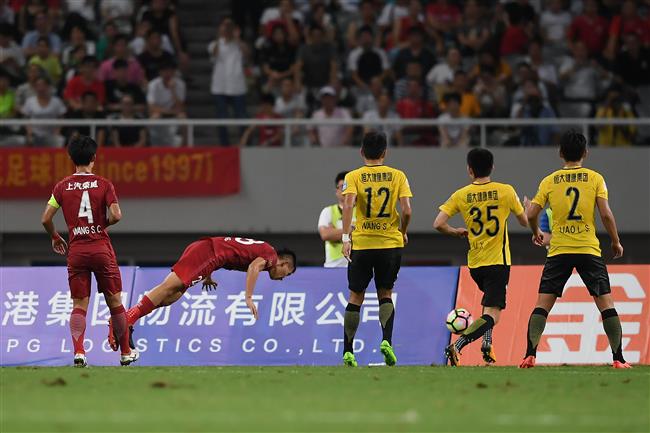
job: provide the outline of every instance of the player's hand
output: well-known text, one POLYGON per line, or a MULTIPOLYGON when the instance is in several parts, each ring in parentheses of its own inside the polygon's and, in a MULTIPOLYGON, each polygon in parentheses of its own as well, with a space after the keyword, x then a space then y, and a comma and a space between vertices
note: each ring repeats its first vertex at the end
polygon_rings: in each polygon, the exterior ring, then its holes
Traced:
POLYGON ((351 257, 350 259, 351 253, 351 242, 343 242, 342 248, 342 252, 344 256, 347 260, 349 262, 351 262, 351 257))
POLYGON ((623 255, 624 250, 622 244, 619 242, 612 242, 611 246, 614 256, 613 254, 613 259, 617 259, 622 257, 623 255))
POLYGON ((403 237, 403 241, 405 247, 408 244, 409 240, 408 235, 407 233, 403 233, 402 235, 403 237))
POLYGON ((468 230, 464 228, 457 228, 455 232, 455 236, 461 238, 467 238, 468 236, 468 230))
POLYGON ((54 251, 58 254, 62 255, 66 255, 67 249, 67 244, 63 238, 59 235, 56 236, 56 237, 52 239, 52 247, 54 251))
POLYGON ((544 237, 543 233, 540 229, 536 229, 538 230, 533 234, 532 239, 533 244, 537 246, 543 247, 545 245, 544 242, 544 237))
POLYGON ((527 212, 532 203, 530 199, 526 196, 524 196, 523 205, 524 208, 526 212, 527 212))
POLYGON ((202 289, 208 291, 212 290, 216 290, 218 284, 216 281, 212 280, 211 275, 210 275, 203 279, 202 284, 202 289))
POLYGON ((257 308, 254 302, 253 301, 252 297, 247 297, 246 300, 246 304, 250 311, 253 315, 256 321, 258 318, 258 313, 257 308))

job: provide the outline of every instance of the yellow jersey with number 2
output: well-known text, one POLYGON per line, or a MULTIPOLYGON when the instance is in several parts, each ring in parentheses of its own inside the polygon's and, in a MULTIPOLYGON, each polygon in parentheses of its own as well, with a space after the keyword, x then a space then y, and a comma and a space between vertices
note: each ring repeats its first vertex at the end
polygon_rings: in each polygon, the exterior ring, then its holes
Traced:
POLYGON ((581 167, 572 167, 557 170, 542 180, 533 202, 544 208, 548 202, 553 214, 553 220, 551 229, 552 235, 548 256, 554 256, 560 254, 589 254, 597 256, 601 256, 600 244, 596 235, 595 215, 596 201, 598 197, 608 199, 608 191, 603 176, 592 170, 581 167))
POLYGON ((519 216, 525 211, 512 185, 495 182, 487 182, 481 184, 473 183, 462 188, 453 193, 449 199, 439 209, 450 217, 457 213, 461 213, 468 231, 469 250, 468 255, 468 268, 474 268, 497 265, 511 265, 511 259, 507 226, 507 220, 511 212, 519 216))
POLYGON ((343 187, 343 195, 356 194, 356 221, 354 230, 352 234, 352 249, 356 250, 402 248, 404 246, 403 237, 400 231, 400 216, 397 210, 398 198, 413 196, 406 176, 402 171, 385 165, 377 165, 375 166, 364 166, 350 172, 346 175, 343 187))

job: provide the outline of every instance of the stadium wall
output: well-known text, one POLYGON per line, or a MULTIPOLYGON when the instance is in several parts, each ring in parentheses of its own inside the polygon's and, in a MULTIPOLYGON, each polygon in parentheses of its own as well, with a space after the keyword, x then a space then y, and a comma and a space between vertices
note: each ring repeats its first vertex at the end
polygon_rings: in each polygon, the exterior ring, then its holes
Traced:
MULTIPOLYGON (((193 197, 170 199, 145 199, 123 198, 121 202, 125 219, 111 231, 115 233, 254 233, 314 233, 319 211, 334 200, 333 178, 338 171, 354 168, 360 164, 359 149, 288 148, 268 149, 241 149, 241 189, 239 194, 225 197, 193 197)), ((605 176, 610 192, 610 201, 622 233, 650 233, 650 149, 641 148, 591 149, 586 165, 599 171, 605 176)), ((464 162, 466 149, 425 149, 390 149, 387 163, 402 169, 408 174, 415 195, 412 233, 429 233, 436 208, 455 190, 468 181, 464 162)), ((561 164, 555 148, 494 148, 496 163, 494 180, 513 183, 521 197, 534 195, 540 180, 561 164)), ((42 229, 38 221, 47 197, 37 200, 0 200, 0 233, 39 233, 42 229)), ((511 231, 523 231, 515 224, 511 224, 511 231)))
MULTIPOLYGON (((194 286, 173 306, 157 310, 139 322, 135 336, 137 347, 143 354, 140 365, 334 365, 340 362, 343 312, 346 304, 347 282, 345 269, 299 268, 295 275, 279 283, 262 274, 254 300, 258 303, 261 318, 255 323, 243 301, 245 274, 221 270, 215 275, 220 287, 214 292, 205 292, 194 286)), ((0 267, 1 326, 0 331, 0 365, 68 365, 72 357, 67 322, 72 305, 67 287, 66 267, 0 267)), ((450 335, 444 324, 446 314, 455 306, 465 308, 480 316, 480 296, 465 267, 407 267, 402 269, 395 290, 396 317, 394 343, 401 364, 443 364, 443 348, 449 343, 450 335)), ((573 274, 550 317, 538 353, 540 364, 595 364, 611 362, 611 356, 597 310, 578 275, 573 274)), ((650 364, 650 265, 637 266, 617 265, 609 267, 614 299, 622 321, 624 352, 632 363, 650 364)), ((494 338, 499 365, 517 365, 525 349, 526 324, 535 302, 541 267, 513 266, 508 294, 508 306, 495 330, 494 338)), ((101 296, 94 295, 87 316, 86 344, 91 365, 115 365, 117 357, 106 345, 108 310, 101 296)), ((355 350, 362 365, 381 363, 382 359, 376 347, 381 338, 376 294, 371 286, 364 304, 355 350)), ((123 267, 124 303, 133 306, 146 291, 163 279, 169 269, 123 267)), ((463 365, 482 364, 477 344, 463 351, 463 365)))

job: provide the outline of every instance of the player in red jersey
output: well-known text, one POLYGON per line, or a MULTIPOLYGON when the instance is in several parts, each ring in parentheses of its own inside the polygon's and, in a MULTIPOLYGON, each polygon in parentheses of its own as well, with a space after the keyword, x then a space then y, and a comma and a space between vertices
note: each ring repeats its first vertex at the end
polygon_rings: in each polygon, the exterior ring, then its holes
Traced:
POLYGON ((88 307, 91 287, 91 272, 95 275, 99 290, 104 296, 111 313, 111 319, 121 351, 120 363, 127 366, 139 358, 138 352, 130 349, 126 312, 121 300, 121 277, 115 254, 106 229, 121 220, 121 213, 114 187, 110 181, 92 173, 98 144, 91 137, 81 136, 73 139, 68 145, 67 150, 76 167, 76 172, 56 184, 42 217, 42 223, 52 240, 52 248, 56 253, 67 256, 68 275, 73 307, 70 318, 70 328, 74 349, 74 365, 78 367, 88 366, 83 344, 86 325, 86 312, 88 307), (63 211, 69 234, 68 244, 56 231, 53 221, 54 216, 60 207, 63 211))
MULTIPOLYGON (((127 320, 130 328, 141 318, 157 308, 170 305, 177 301, 188 288, 199 282, 203 282, 203 288, 208 289, 216 288, 217 283, 211 279, 211 273, 218 269, 234 270, 247 272, 245 297, 246 305, 257 320, 258 312, 252 298, 259 274, 263 271, 268 271, 270 278, 274 280, 280 280, 296 271, 296 256, 291 250, 276 250, 266 242, 237 237, 206 237, 192 243, 187 247, 163 282, 146 294, 138 304, 127 311, 127 320)), ((109 343, 116 351, 117 343, 113 336, 112 321, 109 321, 109 343)))

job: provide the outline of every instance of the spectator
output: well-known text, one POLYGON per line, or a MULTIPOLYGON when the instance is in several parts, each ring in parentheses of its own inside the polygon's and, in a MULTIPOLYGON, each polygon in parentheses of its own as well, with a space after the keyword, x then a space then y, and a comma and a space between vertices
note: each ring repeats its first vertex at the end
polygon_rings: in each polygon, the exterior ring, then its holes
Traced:
POLYGON ((37 53, 37 45, 40 38, 44 37, 48 39, 50 48, 55 55, 59 55, 61 52, 61 39, 57 34, 52 32, 49 19, 46 13, 41 12, 36 15, 35 22, 35 30, 27 32, 24 36, 22 42, 22 47, 26 57, 30 57, 37 53))
POLYGON ((82 107, 81 98, 84 93, 89 92, 93 92, 97 97, 99 103, 102 107, 105 102, 105 88, 104 83, 96 78, 97 74, 97 61, 95 57, 91 56, 86 56, 83 60, 79 68, 79 74, 71 79, 67 84, 64 90, 63 95, 65 102, 74 110, 80 110, 82 107))
POLYGON ((47 4, 42 0, 26 0, 19 6, 18 27, 19 33, 23 35, 30 31, 34 30, 34 28, 38 26, 38 21, 39 15, 43 14, 47 15, 47 4))
POLYGON ((573 112, 576 117, 587 117, 592 114, 593 105, 596 101, 600 88, 600 82, 601 74, 596 62, 589 59, 589 53, 586 45, 581 41, 576 41, 573 45, 573 57, 566 57, 562 63, 559 71, 560 79, 563 85, 563 95, 566 100, 574 103, 573 112))
POLYGON ((406 65, 406 75, 395 83, 394 89, 395 99, 398 101, 403 98, 408 94, 409 82, 412 80, 416 80, 420 83, 424 99, 428 101, 433 105, 437 103, 435 94, 427 85, 423 75, 423 71, 420 64, 416 62, 411 62, 406 65))
POLYGON ((8 0, 0 0, 0 24, 7 24, 13 26, 15 23, 15 14, 11 7, 8 4, 8 0))
MULTIPOLYGON (((32 119, 52 119, 61 118, 66 112, 66 108, 62 101, 51 93, 51 85, 49 80, 43 76, 36 79, 35 86, 35 95, 28 98, 21 110, 22 114, 26 117, 32 119)), ((60 134, 60 128, 49 126, 28 126, 26 129, 26 141, 28 145, 40 147, 62 147, 64 143, 64 139, 60 134)))
MULTIPOLYGON (((352 127, 344 125, 338 125, 334 126, 318 126, 310 130, 310 139, 313 145, 318 145, 322 147, 336 147, 349 145, 353 131, 352 127)), ((322 108, 313 113, 312 119, 316 120, 335 119, 345 120, 352 119, 347 109, 336 106, 337 96, 335 89, 331 86, 327 86, 322 88, 319 93, 322 108)))
MULTIPOLYGON (((77 110, 68 111, 65 117, 69 119, 80 119, 84 120, 99 119, 105 118, 104 114, 99 110, 97 97, 95 93, 91 91, 86 91, 81 98, 81 108, 77 110)), ((71 139, 80 135, 87 136, 91 136, 91 130, 90 126, 74 126, 64 128, 64 135, 68 143, 71 139)), ((106 142, 106 127, 97 127, 95 130, 95 134, 94 138, 98 145, 99 146, 104 146, 106 142)))
POLYGON ((85 55, 95 55, 96 48, 94 43, 87 40, 85 29, 80 26, 73 26, 70 31, 69 41, 63 49, 62 56, 62 63, 67 66, 71 64, 72 53, 79 47, 84 47, 85 55))
MULTIPOLYGON (((635 143, 637 128, 633 125, 606 125, 597 127, 598 133, 597 142, 599 146, 608 147, 630 146, 635 143)), ((617 86, 612 86, 608 89, 605 102, 597 111, 595 117, 599 119, 628 118, 634 118, 636 117, 630 107, 623 100, 621 88, 617 86)))
POLYGON ((180 70, 186 72, 190 61, 189 57, 185 50, 180 30, 177 16, 174 7, 169 4, 169 0, 151 0, 149 8, 141 15, 141 20, 151 22, 152 29, 156 30, 161 34, 168 35, 173 44, 176 55, 178 59, 180 70))
POLYGON ((464 8, 464 12, 461 26, 457 32, 457 36, 463 56, 473 56, 484 48, 490 37, 490 30, 484 18, 484 11, 478 0, 466 0, 464 8))
POLYGON ((371 27, 363 27, 359 29, 359 46, 350 51, 347 60, 347 66, 354 84, 360 93, 368 93, 370 81, 375 77, 382 79, 389 73, 390 66, 385 52, 380 48, 374 46, 374 37, 371 27))
POLYGON ((286 31, 289 43, 296 46, 300 43, 301 33, 300 28, 303 24, 304 18, 301 12, 295 9, 293 1, 289 0, 280 0, 277 7, 272 7, 265 9, 260 19, 260 23, 259 34, 267 39, 271 38, 273 29, 278 25, 284 27, 286 31))
POLYGON ((298 92, 292 79, 286 78, 282 80, 280 88, 280 94, 275 99, 274 108, 274 112, 285 118, 304 118, 306 111, 306 105, 304 95, 302 92, 298 92))
POLYGON ((133 31, 132 18, 134 14, 134 2, 131 0, 101 0, 99 7, 101 13, 102 21, 105 23, 111 23, 117 27, 118 32, 125 34, 129 34, 133 31))
POLYGON ((380 95, 386 91, 381 78, 377 76, 372 78, 370 82, 368 92, 365 92, 359 95, 357 98, 355 109, 356 112, 361 115, 366 112, 372 110, 376 110, 377 106, 377 101, 380 95))
POLYGON ((58 57, 51 52, 48 38, 44 37, 40 37, 37 44, 37 49, 35 55, 30 59, 29 63, 38 65, 44 70, 52 82, 56 84, 58 83, 62 75, 62 68, 60 63, 58 57))
MULTIPOLYGON (((161 65, 159 77, 148 83, 147 100, 149 113, 151 118, 172 118, 183 119, 187 117, 185 110, 186 86, 183 80, 177 76, 174 62, 161 65)), ((178 136, 178 128, 175 124, 170 126, 159 126, 151 127, 149 132, 152 145, 179 146, 183 141, 182 137, 178 136)))
MULTIPOLYGON (((465 108, 465 112, 469 112, 473 111, 476 117, 480 114, 481 117, 503 117, 508 115, 508 92, 504 84, 496 78, 494 67, 483 67, 474 87, 474 93, 475 97, 478 101, 479 106, 478 110, 475 108, 471 110, 465 108)), ((466 107, 473 107, 472 96, 466 98, 466 107)), ((464 111, 461 104, 461 112, 464 111)))
POLYGON ((141 125, 133 126, 120 125, 119 120, 132 120, 137 118, 136 115, 137 111, 135 102, 133 98, 130 94, 125 94, 121 97, 119 114, 116 118, 118 121, 110 130, 111 144, 116 147, 145 147, 147 143, 147 132, 145 127, 141 125))
POLYGON ((137 57, 137 59, 144 70, 147 81, 150 81, 158 77, 161 65, 175 62, 174 56, 163 49, 161 33, 154 29, 151 29, 147 35, 145 50, 137 57))
POLYGON ((424 30, 424 25, 425 19, 422 13, 422 6, 419 0, 409 0, 408 14, 405 16, 394 20, 394 23, 391 40, 392 44, 391 48, 396 49, 405 48, 408 44, 409 35, 412 28, 418 27, 424 30))
POLYGON ((488 68, 489 70, 494 72, 499 81, 507 85, 511 78, 512 74, 512 70, 508 63, 491 51, 487 49, 480 52, 478 58, 478 63, 472 70, 471 75, 474 79, 479 76, 484 68, 488 68))
MULTIPOLYGON (((213 64, 211 87, 211 94, 215 96, 216 112, 217 118, 229 118, 228 110, 229 106, 233 108, 235 118, 247 118, 246 103, 246 84, 244 72, 244 62, 248 54, 248 48, 240 37, 240 30, 235 25, 232 19, 228 17, 221 22, 217 38, 209 44, 208 48, 213 64)), ((225 146, 229 145, 228 133, 226 127, 219 127, 220 145, 225 146)), ((242 134, 245 128, 241 128, 242 134)))
POLYGON ((17 79, 22 76, 22 69, 25 64, 25 58, 22 49, 17 45, 13 39, 13 28, 10 24, 4 23, 0 23, 0 67, 7 71, 13 79, 17 79))
POLYGON ((614 70, 626 85, 637 87, 650 85, 650 48, 642 47, 638 36, 634 33, 629 33, 624 36, 624 45, 616 60, 614 70))
POLYGON ((398 20, 408 15, 408 6, 409 0, 396 0, 393 2, 387 2, 383 8, 377 22, 380 27, 380 34, 385 34, 387 30, 391 29, 394 24, 395 20, 398 20))
POLYGON ((70 19, 70 16, 74 16, 76 20, 80 18, 86 22, 91 23, 95 22, 96 18, 95 9, 95 0, 65 0, 65 7, 67 18, 70 19))
MULTIPOLYGON (((332 23, 332 18, 326 11, 325 5, 322 1, 316 0, 311 6, 307 22, 309 22, 311 26, 319 26, 324 30, 325 40, 331 43, 335 43, 336 31, 332 23)), ((310 37, 307 34, 307 39, 310 37)))
POLYGON ((463 116, 470 117, 480 117, 481 113, 480 105, 475 95, 470 86, 467 74, 464 71, 460 70, 455 73, 452 85, 452 91, 453 91, 461 95, 461 102, 460 111, 463 116))
POLYGON ((650 29, 647 25, 649 21, 645 21, 638 13, 636 1, 632 0, 626 0, 622 2, 621 13, 613 17, 609 28, 609 32, 607 46, 605 50, 605 57, 611 60, 615 59, 618 52, 620 43, 627 34, 635 34, 644 45, 650 44, 650 29))
POLYGON ((517 67, 517 75, 515 81, 517 86, 512 97, 513 106, 522 102, 526 93, 524 89, 527 82, 532 82, 538 89, 545 104, 549 104, 549 93, 544 83, 539 81, 537 76, 528 63, 524 62, 520 62, 517 67))
MULTIPOLYGON (((543 102, 542 94, 531 80, 525 87, 527 91, 523 103, 516 112, 513 112, 513 118, 534 119, 555 118, 556 116, 552 108, 543 102)), ((552 125, 528 125, 521 128, 520 145, 525 146, 548 146, 555 144, 555 136, 557 133, 557 128, 552 125)))
POLYGON ((596 56, 600 55, 603 51, 606 45, 608 29, 608 23, 606 19, 598 14, 598 0, 584 0, 583 13, 573 19, 568 31, 568 38, 571 44, 581 41, 587 49, 589 55, 596 56))
MULTIPOLYGON (((446 123, 438 127, 440 138, 440 146, 444 148, 455 147, 468 147, 470 142, 470 129, 469 125, 461 125, 446 123)), ((438 120, 445 122, 465 118, 460 111, 461 95, 455 92, 450 93, 446 93, 443 98, 445 109, 443 113, 438 116, 438 120)))
POLYGON ((313 105, 314 99, 322 87, 334 84, 338 79, 337 72, 337 56, 335 48, 332 44, 325 40, 324 30, 318 26, 311 26, 309 31, 310 37, 308 42, 299 49, 298 54, 298 60, 295 69, 295 82, 306 87, 309 106, 313 105))
POLYGON ((512 56, 523 55, 526 51, 529 38, 525 28, 520 8, 508 8, 505 15, 506 21, 506 28, 504 33, 501 38, 500 45, 500 54, 505 57, 512 56))
POLYGON ((359 30, 363 27, 370 27, 375 38, 374 45, 377 46, 381 46, 381 33, 380 28, 377 22, 377 18, 374 7, 373 0, 361 0, 358 6, 358 18, 350 22, 347 27, 346 36, 346 44, 348 49, 352 50, 358 47, 360 43, 359 38, 359 30))
POLYGON ((128 94, 131 98, 131 104, 136 112, 140 113, 144 112, 146 105, 146 99, 141 87, 133 83, 128 81, 128 62, 123 59, 116 59, 112 65, 112 79, 105 82, 106 98, 106 110, 114 112, 120 111, 123 105, 123 96, 128 94))
POLYGON ((438 52, 441 52, 452 43, 456 41, 456 31, 462 23, 462 16, 460 11, 457 6, 448 0, 436 0, 427 6, 426 13, 428 26, 433 31, 438 44, 438 52))
POLYGON ((25 140, 23 135, 19 134, 19 129, 6 120, 16 117, 16 106, 15 93, 10 87, 10 77, 7 72, 0 69, 0 147, 5 146, 17 146, 25 144, 25 140))
POLYGON ((415 27, 411 29, 409 36, 409 45, 399 51, 393 64, 393 69, 397 79, 403 78, 406 74, 406 65, 413 62, 420 63, 422 71, 429 71, 436 63, 435 55, 424 45, 424 31, 418 27, 415 27))
POLYGON ((455 47, 451 47, 447 50, 447 54, 445 60, 439 63, 428 72, 426 79, 427 84, 433 88, 436 94, 440 95, 444 94, 444 90, 453 82, 455 72, 462 69, 462 57, 459 49, 455 47))
POLYGON ((83 44, 74 48, 69 57, 67 65, 63 65, 65 66, 64 86, 74 77, 78 75, 83 59, 87 56, 86 52, 86 48, 83 44))
MULTIPOLYGON (((255 129, 259 129, 258 146, 263 147, 280 147, 282 144, 283 130, 282 126, 274 125, 263 125, 257 126, 251 125, 246 130, 242 136, 239 145, 241 147, 245 147, 247 144, 250 136, 254 131, 255 129)), ((265 94, 261 96, 259 112, 256 114, 255 119, 281 119, 282 117, 278 114, 274 112, 274 106, 275 98, 270 94, 265 94)))
POLYGON ((110 48, 112 45, 114 37, 119 33, 116 26, 113 22, 109 22, 105 24, 102 32, 96 44, 96 56, 99 61, 103 61, 103 60, 111 55, 110 48))
POLYGON ((114 79, 113 72, 113 66, 115 61, 120 60, 127 62, 127 78, 129 82, 133 84, 142 85, 145 81, 145 77, 143 69, 139 62, 130 54, 128 44, 128 36, 120 34, 113 39, 113 44, 112 57, 102 62, 98 71, 98 79, 102 81, 110 80, 114 79))
POLYGON ((287 39, 286 28, 278 24, 273 28, 271 38, 264 47, 261 53, 262 70, 265 78, 265 92, 277 92, 281 82, 284 78, 293 76, 296 59, 296 48, 290 44, 287 39))
POLYGON ((402 132, 400 127, 395 125, 388 125, 381 122, 386 119, 400 119, 399 115, 392 109, 392 101, 390 95, 386 90, 378 96, 377 101, 376 108, 365 112, 363 115, 363 120, 377 122, 364 127, 364 134, 374 130, 385 134, 389 145, 403 146, 404 142, 402 132))
MULTIPOLYGON (((35 85, 38 78, 46 76, 45 72, 43 70, 39 65, 35 64, 31 64, 27 66, 26 77, 27 75, 27 81, 19 86, 16 90, 16 107, 20 108, 23 107, 27 99, 32 96, 36 95, 35 85)), ((54 89, 51 90, 54 92, 54 89)))
POLYGON ((537 75, 542 82, 546 85, 551 85, 554 87, 558 85, 558 81, 557 70, 555 64, 550 62, 545 62, 543 56, 542 44, 537 40, 532 40, 529 45, 528 50, 528 57, 524 60, 529 63, 532 69, 537 75))
MULTIPOLYGON (((397 101, 396 110, 400 118, 407 119, 434 118, 435 114, 433 105, 423 95, 422 83, 416 79, 412 79, 408 82, 407 91, 405 97, 397 101)), ((403 134, 408 137, 404 141, 412 145, 432 145, 436 140, 430 127, 408 127, 403 129, 403 134)))
POLYGON ((564 9, 564 0, 549 0, 548 7, 541 15, 540 22, 540 30, 546 46, 550 48, 554 54, 564 53, 567 48, 567 32, 572 21, 571 14, 564 9))

